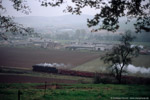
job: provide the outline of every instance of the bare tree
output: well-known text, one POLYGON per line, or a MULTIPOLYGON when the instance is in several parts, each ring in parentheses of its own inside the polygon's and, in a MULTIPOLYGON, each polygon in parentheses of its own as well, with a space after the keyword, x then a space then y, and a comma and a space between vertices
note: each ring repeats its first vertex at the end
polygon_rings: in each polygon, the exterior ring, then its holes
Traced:
POLYGON ((122 73, 124 72, 124 68, 128 66, 128 65, 132 63, 132 58, 138 56, 139 50, 137 46, 131 47, 131 43, 135 37, 131 36, 131 35, 128 31, 123 35, 122 36, 122 37, 120 41, 121 41, 121 44, 117 46, 114 47, 111 52, 107 53, 106 54, 104 57, 101 58, 103 59, 105 63, 111 63, 110 69, 111 67, 112 71, 116 78, 119 82, 120 84, 122 80, 122 73))
MULTIPOLYGON (((94 26, 99 25, 99 28, 94 30, 95 31, 102 30, 102 29, 115 32, 115 31, 119 29, 119 18, 122 17, 127 17, 127 23, 133 19, 137 18, 136 19, 135 28, 137 32, 141 32, 139 31, 144 30, 148 32, 150 31, 150 1, 148 0, 71 0, 73 4, 76 4, 73 7, 68 5, 64 11, 70 12, 70 13, 79 15, 82 13, 82 9, 86 7, 89 7, 94 8, 94 9, 99 11, 92 20, 87 20, 89 28, 94 26)), ((46 0, 40 0, 42 4, 41 5, 46 7, 49 6, 59 6, 62 4, 67 2, 67 0, 54 0, 50 1, 46 0)))

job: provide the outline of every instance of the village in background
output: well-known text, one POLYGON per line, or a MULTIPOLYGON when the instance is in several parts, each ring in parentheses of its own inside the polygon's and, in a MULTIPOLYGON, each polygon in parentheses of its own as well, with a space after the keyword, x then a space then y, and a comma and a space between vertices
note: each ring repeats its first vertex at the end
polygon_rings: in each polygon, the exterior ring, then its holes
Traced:
MULTIPOLYGON (((63 15, 65 16, 51 17, 39 17, 35 16, 29 17, 16 17, 15 20, 17 22, 24 25, 25 26, 34 28, 35 32, 39 35, 37 36, 33 36, 31 35, 27 36, 17 35, 13 36, 12 34, 8 33, 7 34, 9 40, 6 41, 1 39, 0 42, 0 46, 4 45, 7 46, 12 46, 33 47, 37 47, 51 49, 61 49, 78 50, 99 51, 107 51, 111 50, 113 46, 117 46, 119 44, 119 40, 121 36, 120 34, 126 33, 124 32, 129 30, 126 29, 130 29, 131 34, 136 37, 135 41, 132 44, 132 46, 136 45, 140 47, 140 53, 143 54, 150 54, 150 46, 149 42, 150 34, 149 34, 145 32, 139 33, 135 33, 134 29, 133 31, 133 26, 129 24, 127 25, 123 23, 125 23, 125 19, 123 18, 119 19, 122 21, 120 23, 121 27, 119 31, 114 33, 113 32, 103 31, 95 32, 91 31, 91 29, 86 26, 86 22, 87 18, 92 18, 92 16, 88 15, 77 16, 67 15, 63 15)), ((129 22, 132 23, 134 22, 129 22)))

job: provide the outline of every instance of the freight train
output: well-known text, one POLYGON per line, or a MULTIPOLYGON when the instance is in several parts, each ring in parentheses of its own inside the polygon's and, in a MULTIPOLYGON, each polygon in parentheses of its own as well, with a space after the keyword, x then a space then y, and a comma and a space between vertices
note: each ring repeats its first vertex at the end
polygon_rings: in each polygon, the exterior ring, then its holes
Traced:
MULTIPOLYGON (((54 66, 55 65, 57 64, 39 64, 31 66, 33 67, 33 71, 43 72, 52 73, 66 75, 78 76, 85 77, 93 77, 95 76, 95 73, 91 72, 79 71, 70 70, 62 69, 61 70, 59 66, 59 68, 54 66)), ((150 78, 135 77, 131 76, 124 76, 121 78, 125 79, 127 84, 150 84, 150 78)), ((98 75, 102 77, 104 76, 107 77, 112 77, 112 76, 111 74, 97 73, 96 74, 97 75, 98 75)))
MULTIPOLYGON (((33 71, 43 72, 52 73, 60 74, 67 75, 77 76, 88 77, 94 77, 95 75, 95 73, 93 72, 77 71, 73 70, 61 69, 54 66, 51 65, 53 64, 38 64, 31 66, 33 67, 33 71)), ((109 76, 109 74, 96 73, 98 74, 96 75, 105 76, 109 76)))

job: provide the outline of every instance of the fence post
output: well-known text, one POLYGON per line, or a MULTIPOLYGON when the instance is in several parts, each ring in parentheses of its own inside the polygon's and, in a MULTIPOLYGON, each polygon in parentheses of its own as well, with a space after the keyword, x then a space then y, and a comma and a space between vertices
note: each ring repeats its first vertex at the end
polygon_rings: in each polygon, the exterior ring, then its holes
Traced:
POLYGON ((45 97, 46 93, 47 83, 45 80, 45 84, 44 95, 45 97))
POLYGON ((19 89, 18 92, 18 100, 20 100, 20 95, 21 97, 22 93, 19 89))

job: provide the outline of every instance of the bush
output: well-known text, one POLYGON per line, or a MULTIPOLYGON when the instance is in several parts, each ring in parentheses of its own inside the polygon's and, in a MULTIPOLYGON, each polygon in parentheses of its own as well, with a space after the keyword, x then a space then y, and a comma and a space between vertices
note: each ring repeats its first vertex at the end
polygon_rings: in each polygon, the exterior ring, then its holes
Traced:
POLYGON ((97 84, 101 83, 106 84, 111 84, 114 83, 112 84, 117 83, 117 81, 114 77, 106 76, 101 76, 97 74, 95 74, 94 79, 94 84, 97 84))
POLYGON ((94 84, 97 84, 101 83, 101 77, 99 75, 95 74, 94 79, 94 84))

